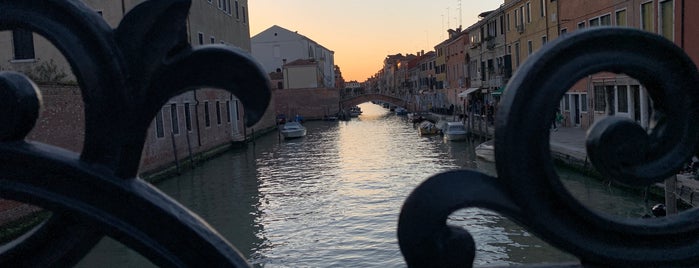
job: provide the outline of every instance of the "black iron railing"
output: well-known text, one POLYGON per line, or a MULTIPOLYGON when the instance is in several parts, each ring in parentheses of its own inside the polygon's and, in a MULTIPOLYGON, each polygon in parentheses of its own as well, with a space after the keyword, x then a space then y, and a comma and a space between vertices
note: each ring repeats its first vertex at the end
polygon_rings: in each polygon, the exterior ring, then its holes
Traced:
POLYGON ((80 260, 102 236, 107 235, 134 249, 158 265, 167 266, 197 266, 203 262, 215 266, 248 266, 246 260, 222 237, 198 217, 138 177, 137 172, 148 128, 159 109, 171 98, 193 88, 208 87, 225 89, 238 97, 244 105, 247 124, 252 125, 262 116, 271 98, 267 77, 257 63, 245 52, 221 45, 192 48, 186 41, 185 22, 191 2, 187 0, 161 0, 144 2, 127 13, 118 27, 114 30, 93 10, 76 0, 1 0, 0 5, 0 30, 26 29, 41 35, 50 41, 68 60, 81 89, 85 108, 85 137, 83 151, 79 155, 43 144, 27 142, 23 139, 34 126, 42 100, 35 85, 22 74, 0 71, 0 196, 42 207, 52 212, 52 218, 0 253, 0 267, 47 267, 71 265, 80 260))
POLYGON ((409 266, 460 267, 472 265, 475 249, 473 239, 466 231, 446 225, 448 214, 461 208, 476 207, 491 209, 511 219, 554 246, 578 257, 582 265, 631 267, 648 266, 699 266, 699 210, 693 209, 672 217, 645 219, 614 218, 594 212, 571 196, 554 170, 549 147, 549 129, 559 102, 565 92, 583 77, 601 72, 624 73, 639 80, 647 89, 653 104, 652 127, 647 132, 633 121, 616 117, 608 117, 594 124, 587 134, 587 152, 596 169, 606 177, 628 185, 643 187, 662 181, 677 172, 697 151, 699 127, 699 91, 696 87, 699 80, 696 67, 681 49, 662 37, 638 30, 622 28, 594 28, 561 37, 534 54, 520 67, 507 86, 496 117, 495 146, 497 177, 492 177, 470 170, 443 173, 428 179, 411 194, 402 209, 398 230, 399 244, 409 266))
MULTIPOLYGON (((110 236, 162 266, 249 266, 237 250, 197 216, 136 176, 147 128, 161 106, 172 97, 199 86, 227 89, 243 102, 249 126, 261 117, 271 97, 267 79, 257 64, 244 53, 228 47, 212 45, 194 49, 187 44, 184 28, 190 0, 151 0, 131 9, 116 29, 111 29, 97 14, 76 0, 0 0, 0 30, 27 29, 44 36, 66 56, 79 83, 85 103, 86 130, 83 151, 78 155, 51 146, 23 140, 36 121, 41 102, 37 88, 25 75, 0 71, 0 193, 2 197, 40 206, 53 212, 51 218, 0 252, 0 266, 62 266, 77 263, 102 236, 110 236)), ((460 208, 483 207, 504 214, 553 245, 578 257, 582 264, 609 266, 691 266, 699 263, 699 210, 692 210, 673 217, 650 219, 617 219, 595 213, 576 201, 564 188, 554 170, 550 156, 548 128, 554 116, 554 108, 567 89, 584 76, 603 71, 627 73, 645 85, 653 101, 654 123, 648 133, 632 122, 610 117, 593 126, 587 140, 589 156, 600 172, 623 183, 643 186, 658 182, 672 174, 697 151, 699 120, 699 79, 695 66, 681 50, 661 37, 630 29, 598 28, 574 33, 550 43, 521 66, 509 83, 498 111, 495 140, 497 178, 469 170, 446 172, 425 180, 406 200, 398 224, 398 240, 408 266, 453 267, 472 266, 476 244, 465 230, 446 225, 447 215, 460 208)))

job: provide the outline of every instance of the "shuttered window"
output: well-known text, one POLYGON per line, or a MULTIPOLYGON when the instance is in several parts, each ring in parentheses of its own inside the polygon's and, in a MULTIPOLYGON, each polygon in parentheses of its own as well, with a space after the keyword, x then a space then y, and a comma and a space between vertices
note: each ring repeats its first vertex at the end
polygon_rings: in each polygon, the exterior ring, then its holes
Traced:
POLYGON ((33 36, 32 32, 27 30, 19 29, 17 30, 13 30, 13 37, 14 59, 19 60, 34 59, 35 57, 34 49, 33 36))

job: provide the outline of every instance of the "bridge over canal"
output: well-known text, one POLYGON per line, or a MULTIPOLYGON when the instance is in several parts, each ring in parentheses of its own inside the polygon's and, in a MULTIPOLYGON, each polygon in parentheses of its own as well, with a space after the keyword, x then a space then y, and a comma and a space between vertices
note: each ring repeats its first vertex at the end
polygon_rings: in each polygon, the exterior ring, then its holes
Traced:
POLYGON ((374 93, 365 93, 363 94, 344 94, 340 96, 340 108, 343 109, 358 105, 365 102, 376 101, 380 101, 390 103, 395 105, 404 107, 407 106, 408 102, 400 97, 389 95, 374 93))

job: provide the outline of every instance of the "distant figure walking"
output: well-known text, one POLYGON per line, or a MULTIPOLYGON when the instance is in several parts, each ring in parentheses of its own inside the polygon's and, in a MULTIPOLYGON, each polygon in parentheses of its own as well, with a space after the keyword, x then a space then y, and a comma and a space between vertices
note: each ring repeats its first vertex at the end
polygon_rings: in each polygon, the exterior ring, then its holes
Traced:
POLYGON ((556 110, 553 122, 552 123, 552 127, 553 131, 557 131, 558 129, 557 125, 557 121, 562 120, 562 115, 559 108, 556 108, 556 110))

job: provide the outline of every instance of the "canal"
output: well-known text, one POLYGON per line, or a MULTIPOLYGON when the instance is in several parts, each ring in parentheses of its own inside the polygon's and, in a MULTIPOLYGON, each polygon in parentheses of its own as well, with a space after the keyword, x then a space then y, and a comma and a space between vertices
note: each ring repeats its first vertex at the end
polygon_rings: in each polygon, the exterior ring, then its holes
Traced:
MULTIPOLYGON (((297 140, 280 140, 275 132, 264 136, 245 148, 228 152, 178 176, 155 185, 201 216, 241 251, 254 266, 275 267, 405 267, 396 237, 397 218, 404 200, 418 184, 433 174, 453 169, 470 168, 492 175, 496 174, 494 163, 482 161, 475 156, 473 149, 478 142, 445 142, 439 136, 421 137, 405 117, 397 116, 377 105, 367 103, 360 105, 364 112, 360 117, 344 122, 314 121, 305 123, 309 135, 297 140)), ((568 261, 575 261, 574 257, 556 250, 507 219, 489 211, 478 209, 463 209, 450 216, 449 223, 467 228, 477 243, 476 265, 502 265, 568 261)), ((640 194, 626 192, 568 170, 558 169, 559 173, 569 191, 585 204, 599 211, 625 217, 639 217, 646 213, 647 203, 640 194)), ((146 259, 109 238, 105 238, 78 266, 83 267, 102 267, 107 266, 134 267, 153 266, 146 259)))

